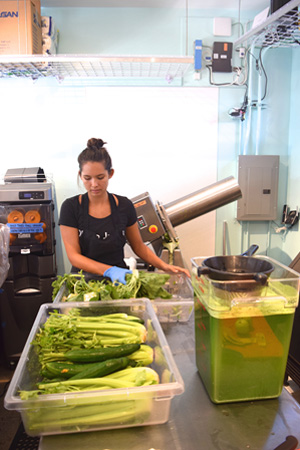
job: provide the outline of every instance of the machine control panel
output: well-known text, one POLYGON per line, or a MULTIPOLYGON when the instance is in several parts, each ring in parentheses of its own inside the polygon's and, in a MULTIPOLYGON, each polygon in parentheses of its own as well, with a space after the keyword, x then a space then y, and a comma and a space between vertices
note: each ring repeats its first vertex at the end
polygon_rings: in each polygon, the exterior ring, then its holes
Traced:
POLYGON ((152 242, 160 237, 166 232, 163 226, 156 210, 148 193, 146 192, 132 199, 137 215, 137 220, 139 228, 142 238, 144 242, 152 242))
POLYGON ((138 225, 140 230, 146 227, 147 226, 144 216, 141 216, 137 217, 137 219, 138 225))
POLYGON ((36 201, 41 202, 49 202, 53 199, 52 190, 52 183, 8 183, 6 184, 0 184, 0 202, 10 203, 14 202, 19 202, 24 203, 28 202, 31 203, 36 201))
POLYGON ((19 192, 19 199, 26 200, 32 200, 30 199, 39 200, 44 200, 45 196, 45 193, 42 191, 22 191, 24 192, 19 192))

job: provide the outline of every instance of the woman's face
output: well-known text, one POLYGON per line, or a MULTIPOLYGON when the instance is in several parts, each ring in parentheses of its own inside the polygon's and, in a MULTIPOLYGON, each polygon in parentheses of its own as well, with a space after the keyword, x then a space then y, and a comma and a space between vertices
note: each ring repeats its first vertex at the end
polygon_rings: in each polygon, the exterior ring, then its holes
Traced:
POLYGON ((99 162, 87 162, 82 166, 82 170, 80 174, 81 179, 89 195, 94 196, 100 196, 107 192, 106 191, 108 186, 109 179, 112 177, 114 172, 112 168, 109 173, 104 167, 103 163, 99 162))

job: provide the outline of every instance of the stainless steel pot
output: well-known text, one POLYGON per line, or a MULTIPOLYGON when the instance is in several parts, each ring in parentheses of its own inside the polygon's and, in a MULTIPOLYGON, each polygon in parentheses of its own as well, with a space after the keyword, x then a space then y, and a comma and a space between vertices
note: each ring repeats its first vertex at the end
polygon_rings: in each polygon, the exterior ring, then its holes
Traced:
POLYGON ((274 268, 273 264, 266 260, 251 256, 257 251, 258 247, 257 245, 252 245, 246 252, 240 255, 226 256, 218 256, 207 258, 203 261, 201 266, 197 268, 198 276, 207 275, 211 280, 229 281, 236 282, 234 283, 218 283, 218 287, 220 288, 237 291, 242 290, 253 290, 253 285, 264 286, 267 284, 268 279, 274 268))

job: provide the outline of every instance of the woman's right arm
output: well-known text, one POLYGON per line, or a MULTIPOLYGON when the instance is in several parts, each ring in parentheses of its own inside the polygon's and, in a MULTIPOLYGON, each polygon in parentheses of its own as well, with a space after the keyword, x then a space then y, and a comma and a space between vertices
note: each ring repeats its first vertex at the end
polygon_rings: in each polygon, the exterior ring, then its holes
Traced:
POLYGON ((63 225, 60 225, 60 229, 62 238, 68 258, 72 266, 84 271, 96 274, 101 275, 111 266, 95 261, 83 255, 82 255, 79 242, 78 230, 79 229, 63 225))

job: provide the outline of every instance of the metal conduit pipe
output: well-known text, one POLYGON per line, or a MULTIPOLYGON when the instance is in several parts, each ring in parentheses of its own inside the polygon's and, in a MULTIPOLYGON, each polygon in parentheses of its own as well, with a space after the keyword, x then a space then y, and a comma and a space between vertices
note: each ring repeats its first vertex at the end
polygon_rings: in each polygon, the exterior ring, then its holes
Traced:
POLYGON ((242 196, 241 190, 235 178, 231 176, 213 184, 207 187, 185 196, 166 205, 164 207, 168 217, 174 227, 180 225, 209 212, 236 200, 242 196))

